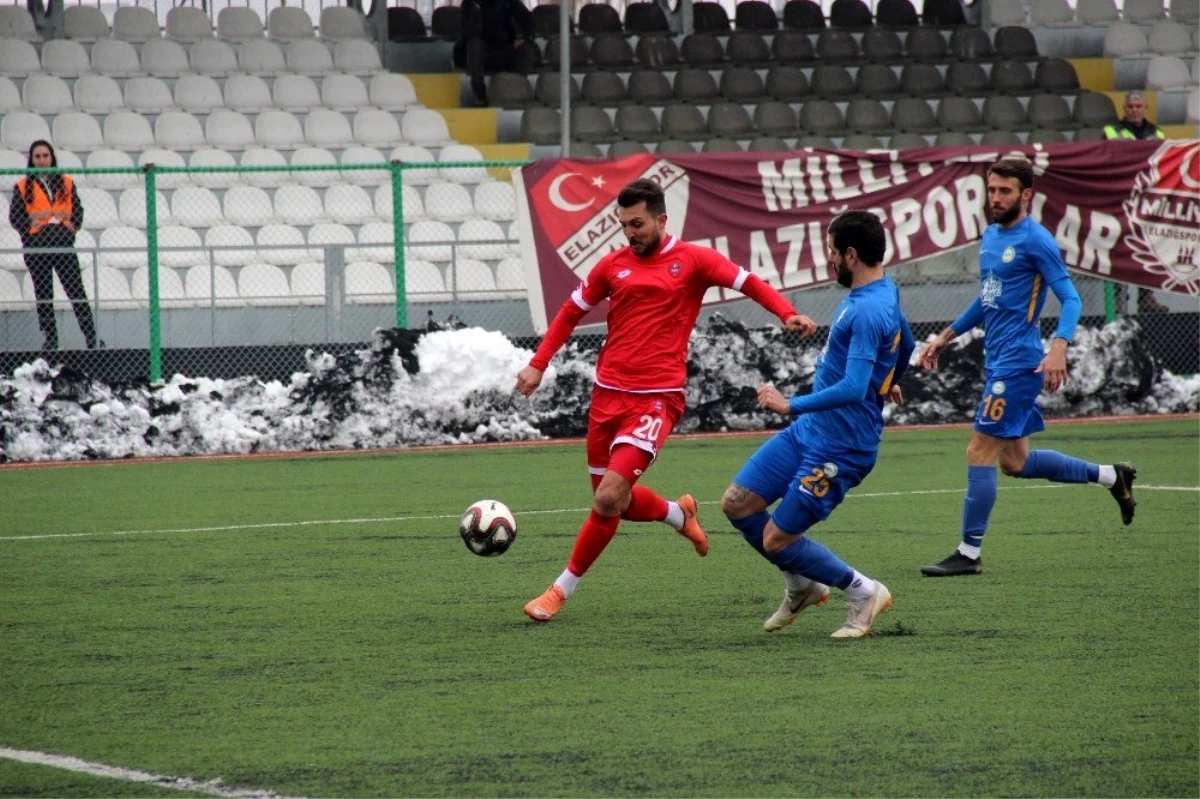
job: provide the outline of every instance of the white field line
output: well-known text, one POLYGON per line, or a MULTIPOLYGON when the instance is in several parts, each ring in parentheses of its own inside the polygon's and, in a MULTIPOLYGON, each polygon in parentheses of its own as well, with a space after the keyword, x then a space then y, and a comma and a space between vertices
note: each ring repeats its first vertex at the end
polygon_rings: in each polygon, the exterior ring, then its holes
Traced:
MULTIPOLYGON (((91 537, 203 533, 356 524, 394 523, 410 521, 441 521, 459 518, 460 514, 437 514, 428 515, 334 519, 184 528, 164 528, 156 529, 0 536, 0 543, 8 542, 91 537)), ((960 494, 965 492, 965 488, 953 488, 884 492, 848 493, 847 498, 861 499, 943 494, 960 494)), ((591 508, 561 508, 537 510, 520 510, 519 515, 586 514, 591 508)), ((1167 491, 1200 493, 1200 486, 1171 486, 1137 485, 1136 491, 1167 491)), ((1069 484, 1050 484, 1046 485, 1012 486, 1000 487, 1000 491, 1046 490, 1073 487, 1069 484)), ((720 501, 711 500, 697 502, 702 505, 717 505, 720 501)))
POLYGON ((161 775, 87 761, 77 758, 34 751, 20 750, 0 746, 0 758, 47 766, 90 775, 153 785, 162 788, 197 792, 228 799, 285 799, 278 794, 269 791, 224 786, 219 779, 200 781, 189 777, 161 775))

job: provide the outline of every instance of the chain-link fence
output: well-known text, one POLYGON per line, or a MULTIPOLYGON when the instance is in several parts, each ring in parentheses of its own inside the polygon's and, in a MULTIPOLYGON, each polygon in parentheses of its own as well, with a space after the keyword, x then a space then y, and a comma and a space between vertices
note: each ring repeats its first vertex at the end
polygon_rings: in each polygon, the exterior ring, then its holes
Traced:
MULTIPOLYGON (((274 165, 87 169, 70 170, 84 213, 73 242, 42 239, 35 253, 11 226, 0 231, 0 351, 8 352, 5 371, 42 348, 75 350, 94 345, 123 353, 104 362, 107 380, 157 379, 178 372, 191 375, 285 377, 304 368, 304 351, 310 347, 342 353, 370 340, 374 328, 464 324, 500 331, 529 346, 535 339, 526 298, 526 268, 518 253, 512 169, 521 162, 392 162, 286 165, 281 158, 274 165), (80 281, 74 282, 71 256, 78 256, 80 281)), ((1197 299, 1118 286, 1095 278, 1075 276, 1084 304, 1084 324, 1095 326, 1120 314, 1137 314, 1163 366, 1181 375, 1198 372, 1197 299)), ((954 318, 978 291, 976 246, 894 268, 906 311, 920 336, 932 333, 954 318)), ((844 292, 835 285, 791 293, 792 302, 825 326, 844 292)), ((739 302, 706 309, 757 325, 773 322, 752 303, 739 302)), ((9 205, 24 206, 11 189, 27 170, 0 170, 9 205)), ((584 327, 578 334, 598 340, 603 330, 584 327)), ((1058 306, 1052 297, 1046 307, 1051 326, 1058 306)))

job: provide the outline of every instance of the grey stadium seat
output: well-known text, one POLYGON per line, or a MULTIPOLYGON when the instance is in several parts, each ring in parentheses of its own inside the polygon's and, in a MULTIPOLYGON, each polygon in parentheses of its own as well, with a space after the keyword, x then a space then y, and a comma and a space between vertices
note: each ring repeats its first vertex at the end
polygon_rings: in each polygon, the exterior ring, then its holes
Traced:
POLYGON ((584 141, 609 141, 616 138, 616 133, 609 115, 601 108, 586 105, 572 108, 571 113, 571 136, 576 139, 584 141))
POLYGON ((1046 144, 1061 143, 1070 141, 1063 131, 1055 129, 1036 128, 1029 134, 1027 143, 1032 144, 1046 144))
POLYGON ((966 21, 962 0, 926 0, 922 13, 922 20, 924 24, 932 26, 945 26, 949 27, 965 25, 966 21))
POLYGON ((501 108, 525 108, 535 102, 534 89, 528 78, 517 73, 503 72, 492 75, 488 87, 488 98, 492 105, 501 108))
POLYGON ((903 150, 920 148, 930 146, 923 135, 911 132, 901 132, 892 136, 887 143, 887 148, 895 150, 903 150))
POLYGON ((1060 58, 1047 58, 1037 63, 1035 74, 1035 84, 1041 91, 1056 93, 1066 93, 1077 92, 1081 86, 1074 66, 1069 62, 1060 58))
POLYGON ((939 127, 935 112, 928 102, 919 98, 900 98, 894 103, 891 114, 892 127, 898 131, 910 133, 935 133, 939 127))
POLYGON ((799 135, 799 130, 797 114, 789 104, 776 101, 768 101, 757 104, 754 115, 754 126, 762 134, 768 136, 789 137, 799 135))
POLYGON ((715 103, 710 109, 708 116, 708 130, 714 137, 731 139, 748 138, 755 135, 755 127, 747 110, 740 103, 726 102, 715 103))
MULTIPOLYGON (((639 142, 631 141, 620 141, 612 143, 608 154, 610 158, 617 158, 646 153, 648 151, 645 145, 639 142)), ((636 5, 646 5, 646 3, 640 3, 636 5)))
POLYGON ((623 33, 623 26, 617 9, 606 3, 589 3, 578 9, 578 24, 581 34, 593 35, 608 33, 623 33))
POLYGON ((876 8, 876 21, 878 25, 888 27, 915 27, 921 23, 915 8, 909 0, 880 0, 876 8))
POLYGON ((939 125, 945 129, 966 132, 973 132, 983 130, 984 126, 980 110, 971 99, 960 97, 946 97, 939 103, 937 115, 939 125))
POLYGON ((1037 58, 1038 50, 1036 40, 1032 32, 1024 27, 1014 26, 1006 26, 998 29, 994 35, 994 46, 997 56, 1001 58, 1019 59, 1037 58))
MULTIPOLYGON (((539 103, 556 108, 560 105, 561 95, 560 72, 544 72, 538 75, 534 88, 535 98, 539 103)), ((569 77, 569 95, 572 103, 578 102, 583 98, 578 80, 573 76, 569 77)))
POLYGON ((736 30, 757 31, 775 31, 779 25, 778 18, 773 7, 764 0, 743 0, 736 5, 734 22, 736 30))
POLYGON ((870 10, 863 0, 834 0, 830 10, 830 25, 841 28, 853 28, 858 29, 871 27, 873 23, 873 18, 870 10))
POLYGON ((1075 132, 1075 141, 1102 141, 1108 139, 1102 128, 1082 128, 1075 132))
POLYGON ((815 0, 787 0, 783 9, 783 28, 794 30, 821 30, 827 27, 827 23, 822 8, 815 0))
POLYGON ((870 61, 879 62, 889 62, 901 60, 904 56, 904 45, 896 31, 877 28, 871 28, 864 32, 860 44, 863 55, 870 61))
POLYGON ((818 97, 843 100, 855 93, 855 84, 854 79, 846 68, 841 66, 821 64, 814 69, 811 78, 811 91, 818 97))
POLYGON ((735 140, 724 138, 713 138, 704 142, 701 148, 701 152, 709 153, 718 152, 742 152, 743 150, 739 143, 735 140))
POLYGON ((845 120, 842 112, 834 102, 821 99, 813 99, 802 104, 799 115, 799 124, 800 128, 812 134, 825 135, 838 135, 845 131, 845 120))
POLYGON ((719 98, 719 92, 717 84, 711 73, 702 69, 686 68, 678 71, 675 76, 673 88, 675 98, 682 102, 691 103, 708 104, 719 98))
MULTIPOLYGON (((594 37, 590 50, 590 60, 596 67, 609 70, 627 70, 631 68, 634 62, 634 50, 623 34, 605 33, 594 37)), ((584 8, 598 7, 598 4, 590 4, 584 8)))
POLYGON ((808 80, 799 68, 792 66, 778 66, 768 70, 765 83, 768 96, 780 101, 788 102, 798 100, 810 94, 808 80))
MULTIPOLYGON (((582 35, 571 35, 569 39, 569 62, 573 70, 580 70, 587 66, 589 49, 587 41, 582 35)), ((557 69, 560 63, 560 56, 562 44, 560 38, 550 38, 547 43, 543 63, 552 69, 557 69)))
POLYGON ((657 145, 656 152, 660 154, 693 154, 697 151, 695 146, 687 141, 679 139, 667 139, 662 141, 657 145))
POLYGON ((845 124, 847 129, 854 132, 873 135, 888 132, 891 127, 891 119, 889 111, 876 99, 856 98, 849 101, 846 111, 845 124))
POLYGON ((765 83, 756 70, 743 66, 727 67, 722 73, 719 85, 720 94, 728 100, 742 102, 753 102, 765 96, 765 83))
POLYGON ((811 62, 816 58, 814 47, 807 34, 799 31, 784 30, 778 33, 773 37, 771 47, 773 59, 778 63, 788 65, 811 62))
POLYGON ((900 78, 902 91, 909 96, 927 98, 940 95, 946 92, 945 80, 941 72, 933 64, 911 63, 903 67, 900 78))
POLYGON ((958 60, 992 60, 995 56, 995 51, 990 38, 987 33, 977 26, 963 26, 955 29, 951 35, 949 46, 950 51, 953 57, 958 60))
POLYGON ((787 143, 782 139, 774 136, 764 136, 751 140, 747 149, 750 152, 786 152, 791 149, 787 143))
POLYGON ((1017 130, 1029 127, 1029 121, 1026 111, 1017 98, 1005 95, 994 95, 985 99, 982 111, 983 119, 986 126, 994 130, 1017 130))
POLYGON ((860 59, 861 53, 857 41, 847 30, 823 30, 818 36, 815 49, 818 60, 823 62, 838 61, 842 62, 860 59))
POLYGON ((816 134, 809 134, 799 138, 796 143, 796 148, 811 148, 834 151, 838 149, 836 145, 828 136, 816 134))
POLYGON ((637 2, 629 4, 626 8, 624 24, 627 32, 639 34, 656 33, 669 33, 670 29, 669 22, 664 12, 654 0, 647 2, 637 2))
POLYGON ((934 145, 938 147, 961 146, 972 146, 976 143, 966 132, 952 130, 939 132, 935 138, 934 145))
POLYGON ((527 109, 523 112, 521 119, 521 139, 536 144, 559 144, 561 137, 561 115, 557 109, 534 106, 527 109))
POLYGON ((592 142, 582 141, 574 141, 570 143, 570 156, 573 158, 582 158, 586 157, 593 158, 601 158, 605 156, 598 145, 592 142))
POLYGON ((683 39, 680 49, 682 61, 690 67, 713 66, 722 64, 725 59, 725 53, 720 41, 712 33, 698 32, 687 36, 683 39))
POLYGON ((1000 145, 1000 146, 1019 145, 1023 144, 1021 137, 1015 131, 994 129, 985 132, 980 144, 993 146, 1000 145))
POLYGON ((651 141, 660 137, 660 129, 658 119, 649 107, 636 105, 623 105, 616 110, 615 120, 617 133, 623 138, 638 141, 651 141))
POLYGON ((947 91, 953 94, 971 97, 982 96, 991 93, 993 87, 988 75, 980 64, 975 62, 955 62, 950 64, 945 75, 947 91))
POLYGON ((1108 95, 1094 92, 1085 92, 1076 98, 1073 110, 1074 121, 1086 128, 1102 129, 1104 126, 1118 121, 1118 115, 1112 100, 1108 95))
MULTIPOLYGON (((678 47, 674 40, 668 36, 654 35, 644 35, 639 37, 635 50, 635 61, 639 66, 650 69, 661 69, 673 67, 681 63, 681 59, 678 47)), ((636 3, 635 6, 652 5, 652 3, 636 3)))
POLYGON ((1033 73, 1024 62, 1012 60, 997 61, 993 66, 990 78, 992 87, 995 91, 1007 94, 1028 94, 1032 93, 1036 85, 1033 73))
POLYGON ((752 31, 734 31, 726 42, 726 55, 729 61, 738 65, 765 65, 770 63, 772 59, 771 51, 765 39, 759 33, 752 31))
POLYGON ((910 59, 927 62, 945 60, 948 55, 946 43, 939 30, 927 28, 915 28, 908 31, 905 40, 905 50, 910 59))
POLYGON ((1034 96, 1030 100, 1027 111, 1030 122, 1035 128, 1050 129, 1069 129, 1077 126, 1071 114, 1071 110, 1066 100, 1060 95, 1047 93, 1034 96))
POLYGON ((671 82, 658 70, 640 70, 631 73, 629 79, 628 90, 631 101, 647 105, 661 105, 675 101, 671 82))
POLYGON ((875 99, 895 96, 901 94, 901 89, 899 77, 889 66, 882 64, 868 64, 860 67, 855 78, 856 94, 875 99))
POLYGON ((625 84, 617 73, 608 71, 589 71, 584 75, 581 88, 583 101, 597 105, 610 106, 621 105, 629 100, 625 84))
POLYGON ((698 32, 721 33, 730 31, 730 21, 725 10, 718 2, 696 2, 693 6, 693 27, 698 32))
MULTIPOLYGON (((560 6, 556 4, 541 4, 532 7, 531 11, 535 35, 546 38, 553 38, 559 36, 560 17, 560 6)), ((569 17, 568 23, 570 34, 575 34, 575 21, 569 17)))
POLYGON ((852 134, 844 138, 842 144, 842 149, 853 150, 858 150, 883 149, 883 143, 878 137, 867 134, 852 134))
POLYGON ((662 114, 661 124, 664 137, 693 141, 708 138, 708 130, 703 114, 693 105, 675 105, 665 107, 662 114))

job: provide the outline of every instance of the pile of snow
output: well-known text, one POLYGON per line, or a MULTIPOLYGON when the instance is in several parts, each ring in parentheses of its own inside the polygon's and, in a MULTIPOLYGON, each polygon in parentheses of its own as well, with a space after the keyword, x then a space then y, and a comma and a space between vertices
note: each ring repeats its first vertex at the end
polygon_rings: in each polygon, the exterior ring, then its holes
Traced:
MULTIPOLYGON (((115 388, 79 372, 37 360, 0 379, 0 461, 32 461, 400 447, 524 440, 583 435, 596 359, 595 349, 573 340, 564 349, 531 399, 513 393, 516 373, 532 356, 499 333, 470 328, 435 332, 377 330, 371 346, 346 357, 309 351, 306 371, 292 375, 287 383, 247 377, 225 380, 177 375, 162 384, 115 388)), ((754 330, 717 316, 693 334, 688 369, 688 412, 677 428, 680 432, 761 429, 781 426, 783 418, 757 410, 754 389, 760 382, 773 381, 786 395, 809 391, 821 342, 805 342, 776 328, 754 330)), ((1200 410, 1200 377, 1184 380, 1163 371, 1138 341, 1139 329, 1135 321, 1122 320, 1097 330, 1081 330, 1070 352, 1071 381, 1064 391, 1043 399, 1047 416, 1070 416, 1183 412, 1200 410)), ((902 382, 909 401, 887 411, 890 423, 933 423, 969 420, 981 388, 982 340, 968 335, 953 344, 937 374, 922 373, 916 366, 902 382)))

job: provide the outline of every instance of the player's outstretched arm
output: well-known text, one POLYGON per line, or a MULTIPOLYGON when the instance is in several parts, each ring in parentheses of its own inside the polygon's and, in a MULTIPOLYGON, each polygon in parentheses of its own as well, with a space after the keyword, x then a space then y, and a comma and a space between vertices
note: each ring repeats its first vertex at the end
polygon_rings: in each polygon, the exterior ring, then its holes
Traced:
POLYGON ((568 298, 563 304, 551 323, 529 364, 518 373, 514 390, 525 396, 529 396, 540 384, 542 377, 552 358, 564 344, 587 311, 576 303, 572 298, 568 298))
POLYGON ((939 358, 949 343, 962 334, 979 325, 983 321, 982 301, 977 296, 964 312, 950 325, 945 328, 930 342, 925 347, 921 355, 921 364, 926 370, 937 371, 939 358))
POLYGON ((836 383, 817 392, 785 399, 775 386, 769 383, 758 386, 757 397, 759 406, 782 415, 817 412, 843 406, 858 401, 867 393, 874 362, 868 359, 853 358, 848 361, 845 376, 836 383))
POLYGON ((757 276, 751 273, 740 286, 735 286, 735 288, 781 320, 787 330, 801 333, 806 337, 810 337, 816 332, 817 326, 811 318, 798 312, 788 300, 774 288, 757 276))

